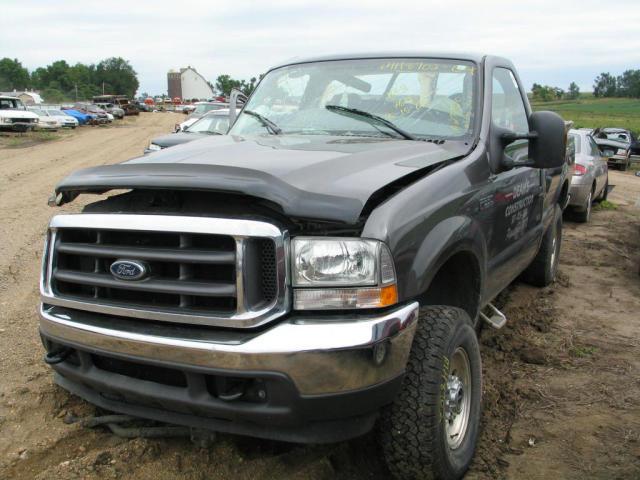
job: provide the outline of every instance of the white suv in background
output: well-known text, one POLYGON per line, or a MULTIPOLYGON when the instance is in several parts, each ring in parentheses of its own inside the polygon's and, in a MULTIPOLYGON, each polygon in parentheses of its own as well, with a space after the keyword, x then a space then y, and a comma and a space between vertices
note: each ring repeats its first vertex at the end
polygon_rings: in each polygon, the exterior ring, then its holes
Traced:
POLYGON ((0 96, 0 130, 10 130, 20 132, 25 132, 31 130, 37 126, 39 122, 39 117, 36 113, 28 111, 20 99, 9 96, 0 96))

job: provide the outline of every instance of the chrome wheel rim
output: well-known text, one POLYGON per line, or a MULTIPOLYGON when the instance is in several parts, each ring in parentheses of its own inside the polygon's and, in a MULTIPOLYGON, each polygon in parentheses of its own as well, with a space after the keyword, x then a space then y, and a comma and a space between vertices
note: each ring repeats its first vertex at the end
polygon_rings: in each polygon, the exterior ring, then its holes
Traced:
POLYGON ((471 372, 469 359, 467 353, 462 347, 458 347, 454 352, 450 360, 450 365, 449 374, 447 378, 444 403, 444 412, 445 432, 448 446, 453 450, 457 449, 464 441, 469 423, 471 404, 471 372))
POLYGON ((587 221, 590 217, 591 210, 592 204, 592 194, 590 191, 587 201, 586 209, 587 215, 587 221))
POLYGON ((550 257, 550 266, 552 270, 553 271, 555 264, 557 252, 557 235, 554 235, 553 239, 552 240, 552 245, 551 247, 552 251, 550 257))

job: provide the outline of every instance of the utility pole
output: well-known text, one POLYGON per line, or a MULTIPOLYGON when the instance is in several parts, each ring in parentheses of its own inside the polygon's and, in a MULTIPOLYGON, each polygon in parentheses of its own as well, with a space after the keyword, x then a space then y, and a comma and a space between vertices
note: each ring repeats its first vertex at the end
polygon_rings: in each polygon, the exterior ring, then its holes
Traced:
POLYGON ((102 93, 104 96, 105 92, 105 83, 103 80, 102 85, 102 93))
POLYGON ((74 84, 75 90, 75 99, 77 103, 78 100, 78 89, 77 84, 78 83, 74 84))

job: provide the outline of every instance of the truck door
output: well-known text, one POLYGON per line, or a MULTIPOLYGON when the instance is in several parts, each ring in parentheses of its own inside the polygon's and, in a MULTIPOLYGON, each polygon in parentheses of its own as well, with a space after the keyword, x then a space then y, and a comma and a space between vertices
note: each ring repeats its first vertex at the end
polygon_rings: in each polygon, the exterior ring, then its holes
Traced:
MULTIPOLYGON (((489 266, 488 290, 496 294, 509 284, 528 264, 536 254, 539 245, 544 194, 543 189, 543 171, 524 165, 528 160, 528 140, 517 140, 492 153, 497 154, 516 165, 510 168, 501 167, 492 178, 491 185, 493 220, 489 245, 489 266)), ((511 69, 496 66, 492 71, 492 80, 491 135, 499 135, 503 132, 529 133, 528 113, 521 90, 511 69)))

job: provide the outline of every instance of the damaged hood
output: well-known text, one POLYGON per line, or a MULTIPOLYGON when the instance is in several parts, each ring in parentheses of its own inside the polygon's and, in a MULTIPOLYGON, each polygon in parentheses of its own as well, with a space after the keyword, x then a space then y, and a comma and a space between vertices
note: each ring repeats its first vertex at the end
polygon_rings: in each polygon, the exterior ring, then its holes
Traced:
POLYGON ((442 162, 463 156, 470 148, 462 142, 452 141, 439 144, 427 142, 379 138, 313 135, 267 135, 258 137, 217 136, 203 139, 160 151, 119 164, 94 167, 74 172, 56 186, 57 203, 62 205, 81 193, 101 193, 113 189, 149 189, 198 190, 237 193, 271 201, 280 206, 284 213, 292 217, 334 221, 352 224, 357 222, 367 201, 375 192, 396 181, 442 162))
POLYGON ((608 146, 616 148, 625 149, 625 150, 629 148, 630 144, 630 143, 620 140, 621 141, 609 139, 595 138, 594 139, 594 140, 598 146, 608 146))

